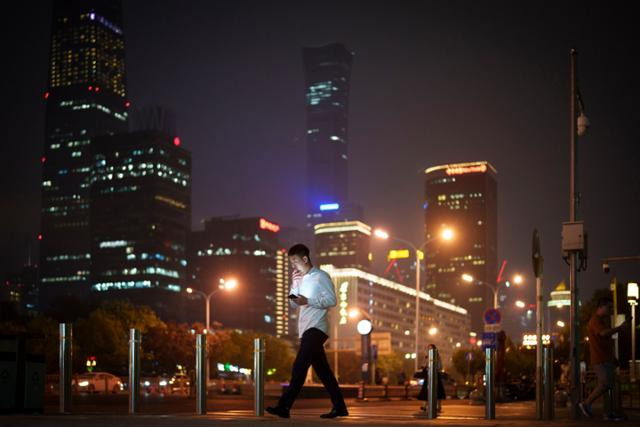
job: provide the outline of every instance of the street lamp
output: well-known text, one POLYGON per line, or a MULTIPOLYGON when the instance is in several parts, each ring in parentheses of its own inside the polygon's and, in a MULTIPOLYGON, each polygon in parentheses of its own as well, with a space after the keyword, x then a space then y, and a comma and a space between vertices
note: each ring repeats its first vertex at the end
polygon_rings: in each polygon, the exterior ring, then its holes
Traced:
POLYGON ((211 299, 215 294, 221 290, 230 291, 236 288, 238 284, 236 279, 228 279, 220 278, 218 288, 208 294, 202 291, 191 288, 186 288, 186 292, 190 294, 195 294, 201 297, 205 300, 206 308, 206 333, 210 333, 210 307, 211 299))
POLYGON ((367 318, 364 318, 357 322, 357 331, 361 336, 361 360, 362 364, 361 367, 363 384, 365 384, 369 381, 373 383, 375 379, 375 372, 372 372, 371 336, 373 328, 371 321, 367 318))
MULTIPOLYGON (((202 297, 205 301, 206 307, 206 326, 205 333, 210 333, 210 311, 211 299, 215 294, 221 290, 230 291, 236 288, 238 284, 236 279, 228 279, 220 278, 219 281, 218 288, 208 294, 202 291, 191 288, 190 287, 186 288, 186 292, 190 294, 195 294, 202 297)), ((208 383, 209 380, 209 354, 207 351, 206 355, 205 366, 205 376, 208 383)))
POLYGON ((399 242, 406 244, 411 247, 414 251, 416 259, 415 262, 416 266, 415 283, 416 294, 415 313, 415 353, 416 355, 414 365, 415 371, 418 371, 419 363, 417 356, 419 352, 419 318, 420 314, 419 310, 420 302, 420 256, 423 254, 421 250, 434 240, 441 239, 444 241, 451 241, 455 236, 454 231, 450 228, 443 228, 439 235, 425 241, 418 247, 411 242, 395 236, 392 236, 384 230, 380 229, 374 229, 374 236, 384 240, 386 240, 390 238, 399 242))
POLYGON ((627 283, 627 300, 631 307, 631 357, 630 378, 631 382, 636 382, 636 372, 635 339, 635 308, 638 303, 639 295, 639 291, 638 284, 634 282, 627 283))
MULTIPOLYGON (((499 308, 498 297, 500 284, 505 284, 509 282, 500 282, 495 285, 490 283, 479 280, 475 280, 474 277, 469 274, 462 274, 462 280, 469 283, 478 282, 476 283, 485 285, 490 288, 493 292, 493 308, 495 309, 499 308)), ((524 281, 521 275, 517 274, 512 279, 515 284, 520 284, 524 281)), ((521 307, 516 301, 516 305, 521 308, 525 305, 521 307)))

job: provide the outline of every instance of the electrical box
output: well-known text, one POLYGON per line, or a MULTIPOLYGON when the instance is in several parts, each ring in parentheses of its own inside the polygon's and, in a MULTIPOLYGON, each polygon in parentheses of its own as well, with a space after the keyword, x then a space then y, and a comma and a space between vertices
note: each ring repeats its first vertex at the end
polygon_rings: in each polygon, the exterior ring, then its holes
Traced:
POLYGON ((575 222, 564 222, 562 228, 562 252, 580 252, 585 250, 585 240, 584 221, 577 221, 575 222))

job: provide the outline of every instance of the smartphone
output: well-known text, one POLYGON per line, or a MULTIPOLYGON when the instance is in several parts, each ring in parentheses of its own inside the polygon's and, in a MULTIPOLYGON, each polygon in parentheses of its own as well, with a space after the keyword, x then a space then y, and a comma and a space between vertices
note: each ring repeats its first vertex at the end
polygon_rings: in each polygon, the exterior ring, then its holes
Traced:
POLYGON ((298 296, 293 294, 289 294, 288 297, 290 299, 297 299, 298 297, 298 296))

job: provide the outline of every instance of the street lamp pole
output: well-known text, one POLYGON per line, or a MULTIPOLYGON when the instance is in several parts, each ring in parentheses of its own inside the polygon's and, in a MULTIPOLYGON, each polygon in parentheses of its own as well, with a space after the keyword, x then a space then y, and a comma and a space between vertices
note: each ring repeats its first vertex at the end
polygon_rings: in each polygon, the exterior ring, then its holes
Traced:
POLYGON ((392 239, 405 244, 412 248, 415 254, 415 262, 416 266, 415 283, 416 296, 415 307, 415 328, 414 337, 415 341, 414 346, 414 367, 415 371, 418 371, 419 365, 419 360, 418 356, 419 352, 420 318, 420 279, 420 253, 428 244, 439 238, 446 240, 452 240, 454 232, 450 229, 446 228, 442 230, 441 236, 435 236, 427 240, 421 245, 418 247, 409 241, 395 236, 391 236, 387 233, 381 230, 377 230, 373 233, 379 237, 385 239, 392 238, 392 239))
MULTIPOLYGON (((570 306, 570 345, 571 387, 570 392, 571 402, 570 419, 580 419, 580 411, 577 404, 581 401, 580 373, 579 334, 578 299, 577 270, 577 256, 576 252, 570 252, 569 257, 570 306)), ((576 141, 577 137, 576 106, 577 85, 576 80, 576 61, 577 53, 576 49, 571 49, 570 56, 571 67, 570 74, 570 163, 569 204, 569 222, 576 222, 577 198, 576 178, 577 160, 577 148, 576 141)))

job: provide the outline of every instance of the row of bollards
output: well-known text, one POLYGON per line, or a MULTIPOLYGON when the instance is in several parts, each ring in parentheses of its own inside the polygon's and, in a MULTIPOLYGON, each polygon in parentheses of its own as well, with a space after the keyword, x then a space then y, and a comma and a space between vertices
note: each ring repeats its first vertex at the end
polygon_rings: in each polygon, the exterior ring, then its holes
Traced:
MULTIPOLYGON (((60 323, 59 328, 59 370, 60 374, 59 385, 60 394, 59 399, 59 413, 68 414, 72 412, 72 323, 60 323)), ((129 351, 129 414, 136 414, 139 410, 140 388, 140 374, 141 334, 139 330, 130 328, 129 351)), ((196 412, 200 415, 206 415, 207 382, 206 367, 207 357, 206 334, 197 334, 196 339, 196 412)), ((254 342, 254 365, 253 374, 255 390, 254 400, 255 406, 255 416, 264 416, 264 385, 265 377, 264 373, 265 347, 263 338, 256 338, 254 342)))

